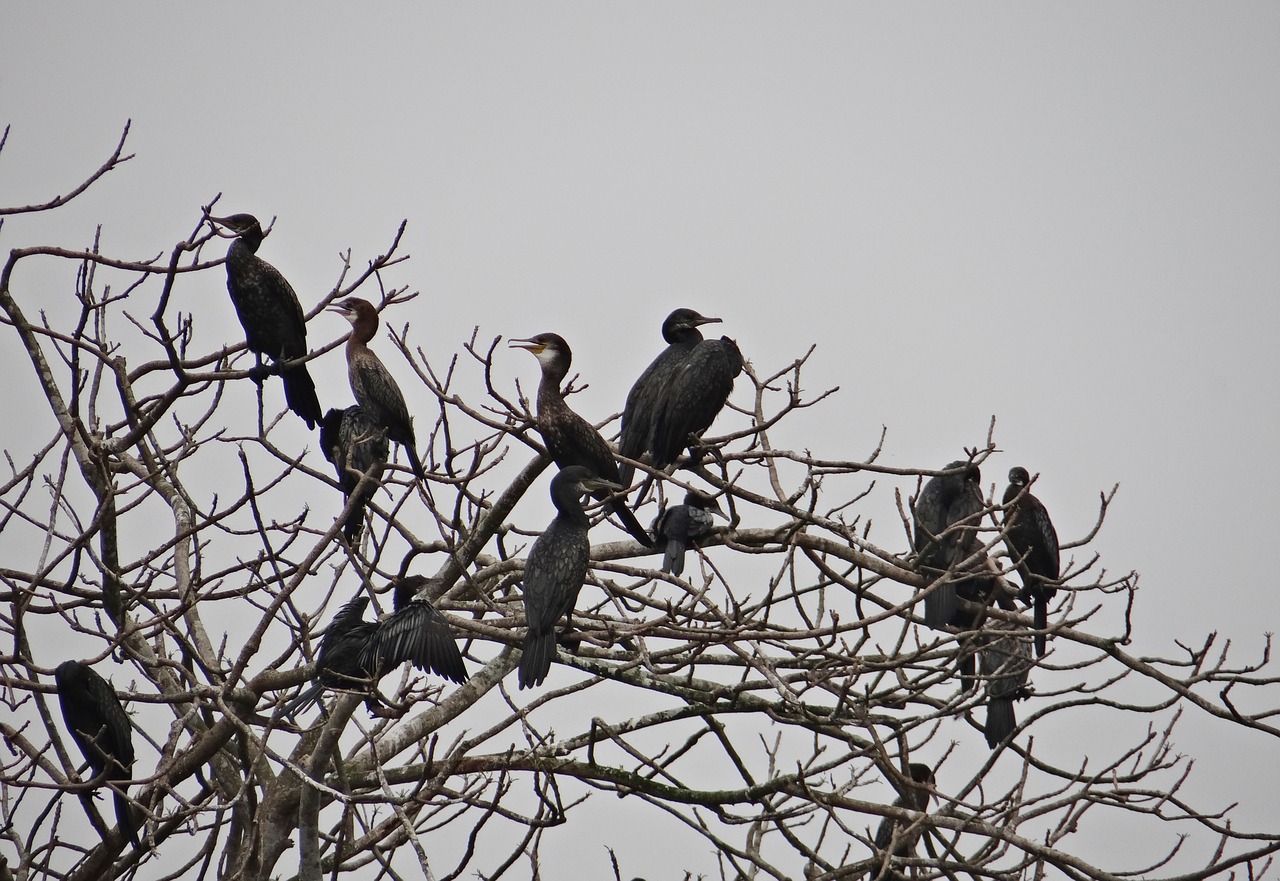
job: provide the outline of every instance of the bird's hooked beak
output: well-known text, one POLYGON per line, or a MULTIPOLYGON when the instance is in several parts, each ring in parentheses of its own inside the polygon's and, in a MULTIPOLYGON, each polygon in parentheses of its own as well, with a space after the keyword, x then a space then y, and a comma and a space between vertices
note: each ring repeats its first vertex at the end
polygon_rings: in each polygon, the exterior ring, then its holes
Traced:
POLYGON ((331 312, 342 316, 349 319, 355 312, 341 303, 336 303, 327 307, 325 311, 331 312))
POLYGON ((583 493, 593 493, 601 490, 613 493, 621 492, 624 488, 620 485, 616 483, 596 477, 590 477, 579 480, 579 486, 583 493))
POLYGON ((715 317, 700 316, 692 322, 693 326, 699 326, 714 323, 722 323, 722 319, 715 317))
POLYGON ((229 218, 225 217, 219 217, 207 214, 204 216, 210 223, 212 230, 216 236, 226 238, 237 238, 240 234, 229 223, 229 218))
POLYGON ((536 355, 541 354, 546 348, 546 344, 530 339, 514 339, 509 342, 509 347, 524 349, 536 355))

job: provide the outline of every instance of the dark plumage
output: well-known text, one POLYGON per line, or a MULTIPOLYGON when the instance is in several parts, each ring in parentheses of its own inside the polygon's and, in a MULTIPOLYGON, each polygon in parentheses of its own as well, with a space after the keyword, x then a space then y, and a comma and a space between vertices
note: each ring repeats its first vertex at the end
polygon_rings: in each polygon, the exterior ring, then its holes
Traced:
POLYGON ((663 571, 680 577, 684 569, 685 554, 688 546, 711 531, 715 514, 724 515, 715 499, 697 491, 688 491, 683 504, 665 508, 653 522, 654 541, 664 550, 663 571))
MULTIPOLYGON (((922 569, 946 571, 973 555, 983 547, 977 531, 985 505, 981 488, 980 468, 961 461, 952 461, 943 470, 954 473, 932 477, 925 484, 915 504, 914 547, 918 554, 917 566, 922 569)), ((973 625, 972 616, 960 611, 957 601, 957 585, 949 581, 935 586, 925 598, 925 625, 935 629, 943 629, 949 624, 964 629, 973 625)), ((966 578, 959 583, 959 594, 970 600, 980 601, 988 589, 987 579, 966 578)), ((963 578, 963 573, 953 573, 949 578, 963 578)))
POLYGON ((1037 631, 1034 638, 1036 656, 1043 656, 1046 646, 1047 604, 1058 591, 1054 583, 1060 576, 1059 540, 1055 528, 1043 503, 1029 491, 1030 475, 1024 467, 1013 467, 1009 473, 1009 484, 1003 496, 1006 543, 1012 559, 1017 566, 1023 585, 1020 598, 1033 606, 1034 625, 1037 631))
MULTIPOLYGON (((884 817, 878 827, 873 840, 880 857, 879 865, 869 873, 869 877, 899 880, 904 878, 903 874, 884 865, 893 859, 910 856, 920 835, 921 828, 911 828, 911 824, 891 817, 884 817)), ((910 780, 902 780, 903 789, 892 806, 923 812, 928 810, 932 794, 928 788, 934 785, 934 776, 930 767, 922 763, 910 763, 910 780)))
MULTIPOLYGON (((608 444, 594 427, 569 407, 562 394, 561 384, 568 374, 572 361, 572 352, 566 341, 559 334, 543 333, 529 339, 511 341, 510 346, 526 349, 538 359, 541 367, 541 378, 537 395, 537 427, 553 460, 561 469, 576 465, 586 466, 597 477, 614 484, 620 484, 618 465, 608 444)), ((650 537, 627 506, 624 497, 616 496, 607 491, 600 491, 592 495, 604 503, 605 510, 619 518, 628 533, 645 547, 653 546, 650 537)))
POLYGON ((984 734, 989 747, 994 749, 1014 731, 1016 724, 1013 702, 1028 696, 1026 685, 1033 664, 1031 639, 1025 627, 1007 621, 988 620, 983 627, 980 655, 980 669, 985 680, 988 705, 984 734))
MULTIPOLYGON (((263 354, 276 362, 303 358, 308 352, 304 314, 297 296, 288 282, 277 269, 257 256, 256 252, 264 237, 259 221, 250 214, 235 214, 225 218, 209 217, 211 221, 233 231, 237 236, 228 249, 226 258, 227 288, 246 337, 248 347, 260 361, 263 354)), ((280 371, 288 407, 313 428, 321 419, 322 409, 317 397, 315 386, 304 363, 280 371)))
POLYGON ((316 682, 287 705, 285 712, 292 716, 317 702, 324 689, 344 690, 367 694, 366 704, 373 713, 378 705, 376 682, 403 662, 412 662, 414 666, 458 683, 467 681, 465 665, 446 620, 427 600, 415 598, 415 592, 426 580, 414 576, 398 582, 394 595, 395 614, 379 623, 362 619, 370 601, 365 595, 357 596, 342 607, 334 617, 321 640, 316 666, 316 682))
POLYGON ((335 467, 339 483, 347 500, 358 491, 359 497, 343 526, 343 532, 349 543, 356 543, 363 527, 365 507, 377 488, 389 453, 389 446, 384 430, 366 415, 358 404, 343 410, 329 409, 321 423, 320 442, 323 454, 335 467), (362 478, 366 473, 370 479, 361 486, 362 478))
MULTIPOLYGON (((659 407, 666 397, 673 375, 693 348, 704 339, 698 328, 703 324, 719 323, 722 319, 703 316, 691 309, 681 308, 671 312, 663 322, 662 335, 668 346, 649 365, 635 382, 628 394, 621 420, 621 434, 619 440, 619 453, 629 459, 639 459, 652 449, 653 432, 659 407)), ((624 463, 619 466, 620 481, 624 487, 629 487, 634 475, 634 467, 624 463)))
POLYGON ((136 847, 140 846, 137 822, 125 793, 125 782, 131 779, 134 759, 131 724, 112 686, 84 662, 68 660, 59 665, 54 672, 57 692, 65 725, 93 772, 94 779, 100 777, 113 789, 115 810, 121 833, 136 847))
POLYGON ((672 375, 666 400, 658 407, 650 449, 654 467, 662 468, 674 463, 684 449, 690 445, 691 436, 700 434, 708 429, 727 401, 735 379, 742 371, 744 364, 743 358, 735 342, 726 336, 716 340, 705 340, 694 346, 672 375))
POLYGON ((329 307, 329 311, 342 315, 352 324, 352 331, 346 346, 350 387, 357 402, 368 418, 383 428, 388 439, 400 445, 405 449, 415 476, 420 480, 425 480, 425 474, 418 456, 413 425, 403 395, 394 378, 368 344, 375 336, 379 323, 378 313, 371 303, 357 297, 350 297, 329 307))
POLYGON ((567 615, 566 630, 571 624, 572 613, 587 571, 590 552, 588 536, 589 522, 581 504, 582 494, 601 490, 616 491, 621 487, 600 479, 585 467, 576 465, 562 469, 552 480, 550 494, 558 513, 532 546, 526 562, 522 581, 527 630, 519 666, 519 688, 534 687, 544 681, 556 652, 556 623, 567 615))

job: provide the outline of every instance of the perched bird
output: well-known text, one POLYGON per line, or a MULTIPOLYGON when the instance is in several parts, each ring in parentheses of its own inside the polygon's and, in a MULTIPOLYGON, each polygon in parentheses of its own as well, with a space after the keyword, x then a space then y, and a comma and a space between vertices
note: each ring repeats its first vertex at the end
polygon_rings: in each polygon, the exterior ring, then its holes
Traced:
POLYGON ((1017 566, 1023 585, 1020 598, 1034 607, 1034 625, 1037 632, 1034 637, 1036 656, 1042 656, 1046 650, 1047 603, 1058 591, 1054 583, 1060 576, 1059 542, 1055 528, 1043 503, 1029 491, 1030 477, 1026 469, 1020 466, 1010 469, 1008 486, 1003 497, 1006 544, 1012 559, 1017 566))
POLYGON ((664 551, 662 571, 678 576, 683 573, 685 554, 688 546, 712 531, 714 514, 725 516, 715 499, 703 493, 691 490, 687 492, 683 504, 672 506, 663 510, 654 521, 653 530, 655 541, 664 551))
MULTIPOLYGON (((924 569, 946 571, 978 552, 983 546, 977 531, 985 505, 981 488, 980 468, 961 461, 952 461, 942 470, 953 473, 934 476, 927 481, 915 503, 914 512, 915 525, 913 545, 918 554, 917 567, 924 569)), ((987 579, 969 577, 954 572, 945 583, 937 585, 925 598, 925 623, 931 628, 942 629, 949 624, 962 628, 972 627, 972 616, 960 612, 957 601, 957 586, 950 578, 961 578, 958 591, 966 599, 980 601, 989 588, 987 579)))
POLYGON ((1013 702, 1028 696, 1027 683, 1029 673, 1034 664, 1032 656, 1031 639, 1025 627, 1007 621, 987 620, 983 626, 980 652, 980 669, 986 683, 987 711, 984 734, 989 747, 993 749, 1006 739, 1016 728, 1016 720, 1013 702))
POLYGON ((699 435, 708 429, 727 401, 736 377, 741 373, 744 365, 743 357, 735 342, 726 336, 716 340, 704 340, 693 347, 672 374, 666 398, 657 408, 650 450, 654 467, 663 468, 673 463, 691 442, 692 436, 699 435))
MULTIPOLYGON (((561 384, 568 374, 572 361, 572 353, 566 341, 556 333, 543 333, 528 339, 511 340, 510 346, 525 349, 537 358, 541 367, 541 378, 537 395, 537 427, 552 458, 561 469, 576 465, 586 466, 595 476, 614 484, 620 484, 618 465, 608 444, 592 425, 569 407, 562 394, 561 384)), ((628 533, 645 547, 652 547, 652 540, 627 506, 624 498, 601 490, 593 496, 603 502, 606 511, 618 517, 628 533)))
MULTIPOLYGON (((886 878, 895 881, 904 881, 905 875, 885 866, 891 859, 906 857, 912 855, 921 830, 902 820, 885 816, 879 825, 873 840, 878 853, 883 854, 878 866, 870 872, 869 878, 886 878)), ((903 779, 904 789, 893 803, 893 807, 904 808, 924 813, 929 809, 931 794, 928 788, 934 785, 934 774, 928 765, 912 762, 909 767, 910 780, 903 779)))
POLYGON ((389 445, 383 428, 370 419, 358 404, 344 410, 330 409, 321 421, 320 444, 325 457, 334 465, 340 486, 347 500, 358 493, 359 498, 343 526, 343 532, 348 542, 354 544, 359 538, 364 523, 364 509, 378 486, 389 454, 389 445), (362 479, 366 474, 370 479, 361 486, 362 479))
POLYGON ((550 494, 557 511, 556 516, 534 543, 527 558, 522 581, 527 630, 519 666, 519 685, 521 689, 536 686, 544 681, 556 651, 556 623, 567 615, 566 630, 571 626, 572 613, 587 572, 590 550, 588 536, 589 522, 581 503, 582 494, 604 490, 617 491, 622 487, 599 478, 584 466, 575 465, 563 469, 552 479, 550 494))
POLYGON ((379 323, 378 313, 370 302, 356 297, 349 297, 329 307, 329 311, 342 315, 352 324, 352 331, 346 346, 350 386, 357 403, 369 419, 383 428, 388 439, 402 446, 406 451, 415 476, 420 480, 425 480, 425 473, 418 457, 413 426, 403 395, 395 380, 380 359, 368 346, 376 333, 379 323))
POLYGON ((399 580, 393 597, 395 614, 380 622, 365 621, 363 617, 369 603, 368 596, 357 596, 342 607, 334 617, 321 640, 316 666, 316 682, 287 705, 284 712, 292 716, 317 702, 324 689, 353 691, 367 695, 365 704, 373 714, 379 712, 376 682, 404 661, 460 684, 467 680, 465 665, 447 621, 427 600, 414 597, 416 592, 426 581, 415 577, 399 580))
MULTIPOLYGON (((691 309, 679 308, 670 313, 662 324, 662 335, 668 346, 649 365, 635 382, 628 394, 621 419, 621 432, 619 440, 619 453, 629 459, 639 459, 652 449, 653 432, 659 407, 665 399, 674 373, 697 344, 703 341, 703 335, 697 328, 708 323, 719 323, 722 319, 703 316, 691 309)), ((619 466, 620 481, 624 487, 630 487, 634 474, 634 467, 625 463, 619 466)))
POLYGON ((137 822, 126 794, 125 782, 132 778, 132 767, 135 758, 130 721, 111 685, 84 662, 68 660, 59 665, 54 672, 56 687, 65 725, 93 772, 94 778, 102 777, 104 782, 112 788, 116 815, 121 833, 136 847, 140 847, 137 822))
MULTIPOLYGON (((236 235, 226 254, 227 287, 240 322, 245 332, 248 347, 255 355, 260 367, 263 354, 276 362, 293 360, 305 356, 308 351, 304 314, 296 293, 277 269, 257 256, 256 251, 265 237, 259 222, 253 215, 240 213, 225 217, 209 217, 210 221, 231 230, 236 235)), ((304 362, 281 370, 287 405, 312 428, 321 420, 322 411, 313 381, 304 362)))

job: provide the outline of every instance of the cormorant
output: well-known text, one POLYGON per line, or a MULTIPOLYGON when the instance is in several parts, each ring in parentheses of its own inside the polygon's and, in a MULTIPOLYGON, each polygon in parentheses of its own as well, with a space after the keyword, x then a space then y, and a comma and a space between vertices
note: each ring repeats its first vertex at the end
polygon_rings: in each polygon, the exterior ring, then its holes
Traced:
POLYGON ((678 576, 683 573, 685 556, 688 546, 711 531, 715 514, 725 515, 715 499, 698 491, 690 490, 686 494, 683 504, 673 506, 662 511, 653 522, 654 540, 665 550, 662 571, 678 576))
POLYGON ((982 645, 980 651, 980 669, 985 680, 988 706, 984 734, 989 747, 993 749, 1008 737, 1016 727, 1016 718, 1012 702, 1029 696, 1026 686, 1030 670, 1034 665, 1031 645, 1032 641, 1025 627, 1011 622, 991 619, 983 624, 982 645))
MULTIPOLYGON (((981 488, 980 468, 962 461, 953 461, 945 466, 944 471, 957 473, 934 476, 926 482, 915 504, 914 547, 918 554, 917 568, 945 571, 968 558, 983 546, 977 532, 985 505, 981 488)), ((957 600, 957 585, 949 580, 936 586, 925 598, 924 618, 926 625, 934 629, 943 629, 949 624, 964 628, 972 625, 972 616, 960 612, 957 600)), ((966 599, 980 601, 987 588, 986 579, 964 577, 959 586, 959 593, 966 599)), ((951 577, 963 577, 963 573, 953 573, 951 577)))
MULTIPOLYGON (((265 236, 259 222, 253 215, 240 213, 225 217, 209 217, 210 221, 232 230, 236 235, 226 254, 227 287, 250 349, 260 363, 264 354, 275 362, 304 358, 308 351, 304 314, 296 293, 277 269, 257 256, 256 251, 265 236)), ((313 381, 304 362, 280 371, 288 407, 313 428, 321 419, 322 411, 313 381)))
POLYGON ((358 404, 344 410, 330 409, 322 420, 320 432, 321 449, 327 459, 334 465, 344 496, 348 499, 359 490, 359 499, 343 526, 343 532, 348 542, 354 544, 359 538, 364 520, 364 508, 378 486, 389 452, 388 442, 383 428, 369 418, 358 404), (361 487, 362 477, 366 474, 371 478, 361 487))
POLYGON ((1034 625, 1037 632, 1034 637, 1036 656, 1043 656, 1046 648, 1047 603, 1058 591, 1054 583, 1060 576, 1059 542, 1055 528, 1043 503, 1029 491, 1030 476, 1026 468, 1018 466, 1009 471, 1010 484, 1004 493, 1006 544, 1024 585, 1019 597, 1034 607, 1034 625))
MULTIPOLYGON (((543 333, 529 339, 511 340, 510 346, 525 349, 537 358, 541 367, 541 378, 537 395, 537 427, 552 458, 561 469, 574 465, 584 465, 596 476, 611 483, 620 484, 618 465, 608 444, 592 425, 569 407, 562 394, 561 385, 568 373, 572 362, 572 352, 566 341, 556 333, 543 333)), ((604 503, 605 510, 619 518, 628 533, 645 547, 652 547, 652 540, 626 504, 625 498, 602 490, 592 495, 604 503)))
POLYGON ((342 315, 352 324, 352 331, 346 346, 349 380, 354 397, 368 418, 385 429, 387 438, 405 448, 416 478, 425 481, 425 473, 417 454, 414 430, 404 398, 395 380, 378 357, 368 346, 376 333, 379 323, 378 313, 370 302, 356 297, 350 297, 329 307, 329 311, 342 315))
MULTIPOLYGON (((703 338, 698 328, 704 324, 719 323, 722 319, 703 316, 691 309, 679 308, 670 313, 662 324, 662 335, 668 346, 649 365, 635 382, 628 394, 621 419, 621 432, 619 440, 619 453, 629 459, 639 459, 652 449, 653 432, 659 407, 665 398, 673 376, 684 359, 703 338)), ((629 487, 634 475, 634 466, 623 463, 619 466, 620 481, 624 487, 629 487)))
POLYGON ((121 832, 136 847, 140 847, 137 823, 126 795, 125 781, 131 780, 134 757, 131 723, 112 686, 84 662, 69 660, 59 665, 54 672, 56 687, 65 725, 91 768, 95 779, 99 777, 112 788, 116 815, 121 832))
POLYGON ((663 468, 673 463, 690 443, 692 435, 699 435, 708 429, 727 401, 736 377, 741 373, 744 365, 742 354, 733 340, 723 336, 717 340, 704 340, 694 346, 672 374, 666 398, 657 409, 650 449, 654 468, 663 468))
POLYGON ((363 617, 369 603, 368 596, 357 596, 342 607, 334 617, 322 638, 316 664, 316 683, 301 693, 286 706, 286 713, 293 715, 316 703, 324 689, 353 691, 367 695, 365 704, 373 714, 378 712, 377 681, 403 662, 410 661, 416 668, 428 671, 460 684, 467 680, 465 665, 446 620, 427 600, 414 598, 416 591, 426 580, 414 577, 400 580, 396 585, 393 599, 395 614, 380 622, 365 621, 363 617))
MULTIPOLYGON (((894 858, 906 857, 911 855, 922 830, 902 820, 886 816, 879 825, 873 840, 876 849, 883 857, 879 867, 870 871, 870 879, 883 878, 893 881, 903 881, 905 875, 890 868, 886 871, 885 864, 894 858)), ((928 810, 932 794, 927 787, 934 785, 934 774, 928 765, 912 762, 909 767, 910 779, 902 781, 906 788, 893 803, 893 806, 923 812, 928 810)))
POLYGON ((562 469, 551 481, 550 495, 558 513, 532 546, 526 562, 522 581, 527 630, 519 666, 519 685, 521 689, 536 686, 544 681, 556 652, 556 623, 567 615, 566 631, 571 624, 572 613, 587 571, 590 551, 588 536, 589 522, 581 504, 581 495, 602 490, 617 491, 622 487, 599 478, 584 466, 576 465, 562 469))

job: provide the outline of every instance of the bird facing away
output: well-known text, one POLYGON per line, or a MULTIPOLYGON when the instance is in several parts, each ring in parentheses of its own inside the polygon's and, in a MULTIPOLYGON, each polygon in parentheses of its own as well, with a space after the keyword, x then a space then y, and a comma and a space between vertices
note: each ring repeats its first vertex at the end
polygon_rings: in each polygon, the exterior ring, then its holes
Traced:
MULTIPOLYGON (((873 840, 878 853, 883 854, 877 868, 871 870, 869 878, 883 878, 903 881, 904 875, 891 869, 886 869, 885 864, 894 858, 906 857, 912 855, 921 830, 911 828, 911 824, 905 821, 885 816, 879 825, 873 840)), ((934 776, 930 767, 922 763, 910 763, 910 780, 903 780, 904 789, 892 806, 923 812, 928 810, 932 793, 926 788, 934 785, 934 776)))
POLYGON ((404 579, 397 584, 394 596, 395 614, 380 622, 365 621, 363 617, 369 603, 368 597, 360 595, 345 604, 334 617, 321 640, 316 666, 316 682, 286 706, 285 713, 294 715, 317 701, 325 688, 366 694, 366 705, 372 713, 379 713, 376 682, 404 661, 460 684, 467 680, 465 665, 446 620, 426 599, 415 599, 415 592, 426 580, 404 579))
POLYGON ((1047 603, 1058 592, 1054 583, 1060 576, 1059 542, 1056 530, 1043 503, 1029 491, 1030 477, 1027 469, 1019 466, 1010 469, 1008 486, 1003 497, 1006 544, 1012 559, 1017 566, 1023 587, 1019 597, 1033 606, 1034 625, 1037 632, 1034 637, 1036 656, 1043 656, 1046 647, 1047 603))
POLYGON ((654 521, 653 528, 656 544, 664 550, 663 571, 679 577, 683 572, 686 551, 689 546, 710 532, 713 527, 713 515, 725 516, 714 498, 700 492, 691 490, 687 492, 683 504, 672 506, 663 510, 654 521))
MULTIPOLYGON (((977 532, 985 505, 982 493, 980 468, 962 461, 952 461, 942 470, 953 473, 934 476, 926 482, 915 504, 914 513, 915 524, 913 545, 918 554, 917 566, 922 569, 945 571, 970 557, 983 547, 977 532)), ((936 586, 925 598, 925 624, 934 629, 944 629, 949 623, 962 629, 973 626, 972 615, 960 612, 957 601, 957 585, 949 581, 936 586)), ((959 596, 979 602, 987 590, 986 579, 964 577, 962 573, 952 573, 952 577, 959 577, 959 596)))
POLYGON ((390 450, 385 432, 367 416, 358 404, 344 410, 330 409, 321 421, 320 440, 322 452, 335 467, 339 484, 347 500, 358 493, 358 500, 343 525, 343 533, 349 543, 354 544, 360 537, 364 520, 364 509, 378 486, 390 450), (362 484, 362 477, 367 474, 370 479, 362 484))
POLYGON ((383 428, 388 439, 402 446, 405 450, 415 475, 420 480, 425 480, 425 473, 417 455, 414 430, 404 397, 395 380, 380 359, 368 346, 376 333, 379 323, 378 313, 370 302, 356 297, 349 297, 329 307, 330 311, 341 315, 352 324, 352 331, 346 345, 349 381, 355 399, 368 418, 383 428))
MULTIPOLYGON (((569 407, 562 394, 561 385, 568 374, 572 361, 572 352, 566 341, 556 333, 543 333, 529 339, 511 341, 510 346, 525 349, 537 358, 541 367, 541 376, 537 396, 537 427, 551 457, 561 469, 576 465, 585 466, 596 476, 611 483, 620 484, 618 465, 608 444, 593 426, 569 407)), ((625 498, 602 491, 592 495, 604 503, 605 510, 618 517, 630 535, 645 547, 652 547, 652 540, 626 504, 625 498)))
MULTIPOLYGON (((297 296, 290 284, 277 269, 257 256, 256 252, 264 237, 259 221, 251 214, 235 214, 227 217, 209 217, 210 221, 236 233, 226 255, 227 288, 246 337, 247 345, 261 364, 263 354, 276 362, 302 358, 308 351, 304 314, 297 296)), ((303 363, 281 370, 287 406, 313 428, 321 419, 322 409, 317 397, 315 385, 303 363)))
MULTIPOLYGON (((662 335, 668 346, 652 361, 635 382, 628 394, 622 415, 619 448, 621 455, 631 459, 639 459, 652 449, 653 432, 659 406, 664 401, 674 373, 697 344, 703 341, 703 336, 698 327, 711 323, 719 323, 722 319, 703 316, 691 309, 679 308, 670 313, 662 324, 662 335)), ((634 475, 634 467, 622 462, 619 469, 622 486, 629 487, 634 475)))
POLYGON ((567 615, 566 630, 571 626, 572 613, 587 572, 590 552, 588 536, 589 522, 581 503, 582 494, 603 490, 616 491, 622 487, 599 478, 584 466, 575 465, 563 469, 552 479, 550 494, 558 513, 533 545, 526 561, 522 582, 527 631, 519 666, 519 685, 521 689, 536 686, 544 681, 556 651, 556 623, 567 615))
POLYGON ((81 661, 67 660, 55 669, 54 676, 64 723, 92 770, 94 778, 101 777, 113 790, 115 810, 121 833, 136 847, 140 846, 137 823, 125 792, 124 782, 131 779, 134 754, 130 721, 112 686, 101 676, 81 661))
POLYGON ((699 435, 708 429, 727 401, 735 380, 744 367, 743 357, 735 342, 726 336, 716 340, 704 340, 695 345, 673 372, 665 399, 657 409, 650 451, 654 467, 663 468, 674 463, 681 453, 691 444, 692 436, 699 435))
POLYGON ((1031 638, 1024 626, 1005 621, 989 620, 983 625, 982 644, 980 651, 980 669, 986 683, 987 711, 984 734, 989 747, 993 749, 1006 739, 1017 728, 1013 702, 1028 696, 1027 683, 1030 670, 1033 666, 1031 638))

